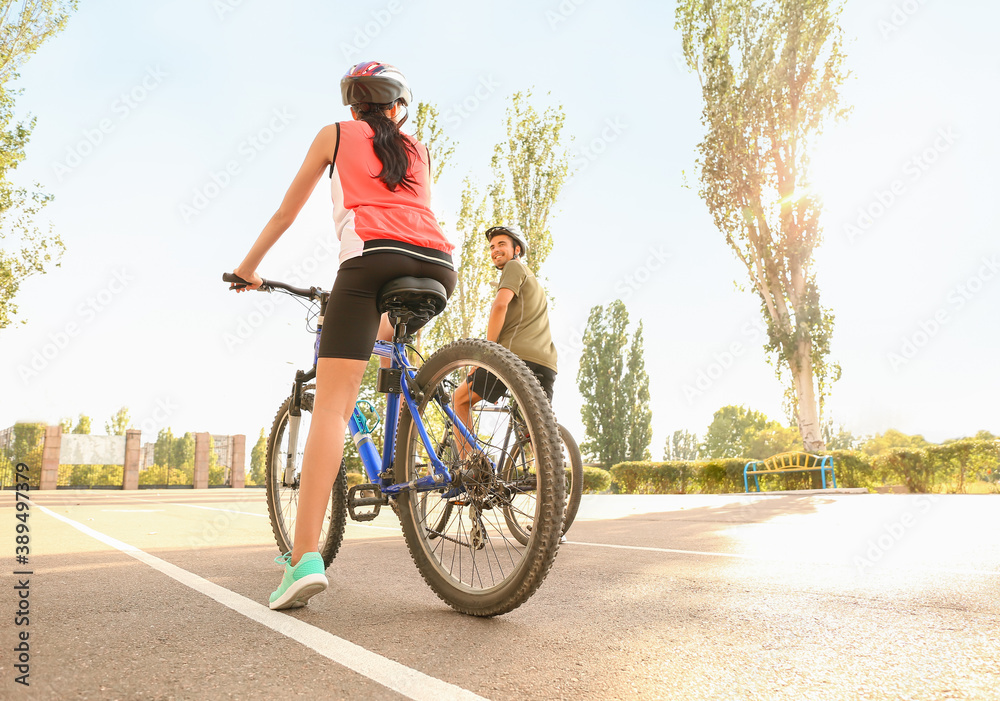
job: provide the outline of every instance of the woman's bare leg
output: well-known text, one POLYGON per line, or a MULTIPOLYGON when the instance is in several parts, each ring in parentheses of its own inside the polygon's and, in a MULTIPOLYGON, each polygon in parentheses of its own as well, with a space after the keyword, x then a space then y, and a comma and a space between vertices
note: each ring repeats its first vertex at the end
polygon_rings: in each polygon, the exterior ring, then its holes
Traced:
MULTIPOLYGON (((377 335, 377 340, 384 341, 391 341, 394 334, 394 330, 388 319, 388 314, 382 314, 380 321, 379 329, 377 335)), ((389 368, 391 363, 391 359, 386 357, 379 357, 381 368, 389 368)))
POLYGON ((355 404, 367 361, 332 358, 319 358, 317 366, 316 390, 311 424, 305 448, 298 501, 291 564, 295 566, 304 553, 317 551, 319 539, 327 506, 341 463, 347 424, 355 404))

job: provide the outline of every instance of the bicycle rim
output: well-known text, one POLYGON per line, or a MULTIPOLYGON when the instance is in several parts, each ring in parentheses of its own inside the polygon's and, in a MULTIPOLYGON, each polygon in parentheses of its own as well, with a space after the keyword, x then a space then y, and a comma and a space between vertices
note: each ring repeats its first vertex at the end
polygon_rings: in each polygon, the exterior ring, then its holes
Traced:
MULTIPOLYGON (((482 448, 456 457, 448 467, 461 476, 455 483, 434 492, 402 493, 399 498, 404 532, 410 552, 426 581, 442 599, 458 610, 476 615, 494 615, 508 611, 523 603, 536 590, 547 573, 557 549, 564 504, 564 480, 558 455, 558 440, 553 416, 544 394, 523 363, 499 345, 467 339, 448 346, 426 362, 416 379, 425 396, 418 409, 433 446, 443 445, 449 423, 439 403, 430 399, 438 386, 461 383, 474 367, 485 367, 507 386, 512 401, 522 408, 534 459, 531 470, 542 498, 534 498, 530 510, 514 500, 520 496, 504 475, 502 465, 509 463, 518 438, 509 413, 491 411, 482 406, 473 409, 471 427, 482 448), (512 509, 523 512, 529 536, 521 543, 512 533, 503 513, 512 509)), ((397 449, 397 481, 407 481, 430 473, 430 461, 412 418, 406 411, 401 418, 397 449)))

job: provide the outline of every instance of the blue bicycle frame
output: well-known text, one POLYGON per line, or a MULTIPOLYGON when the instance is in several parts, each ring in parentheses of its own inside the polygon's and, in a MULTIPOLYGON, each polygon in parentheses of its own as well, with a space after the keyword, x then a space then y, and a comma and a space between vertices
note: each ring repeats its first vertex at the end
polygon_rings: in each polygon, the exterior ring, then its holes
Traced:
MULTIPOLYGON (((385 432, 383 451, 381 457, 372 439, 368 424, 357 403, 348 422, 348 426, 364 466, 369 483, 379 485, 381 493, 393 496, 404 490, 427 491, 439 489, 449 483, 452 478, 448 470, 437 455, 420 416, 410 385, 416 374, 406 355, 406 344, 383 341, 376 341, 371 355, 390 359, 390 368, 403 371, 399 393, 388 392, 384 424, 385 432), (395 440, 401 404, 401 400, 405 401, 420 437, 430 457, 433 473, 404 483, 395 483, 390 469, 395 451, 395 440)), ((450 405, 446 404, 435 398, 450 420, 473 449, 479 449, 478 440, 457 417, 450 405)), ((319 342, 322 325, 317 328, 314 352, 314 367, 318 362, 319 342)))

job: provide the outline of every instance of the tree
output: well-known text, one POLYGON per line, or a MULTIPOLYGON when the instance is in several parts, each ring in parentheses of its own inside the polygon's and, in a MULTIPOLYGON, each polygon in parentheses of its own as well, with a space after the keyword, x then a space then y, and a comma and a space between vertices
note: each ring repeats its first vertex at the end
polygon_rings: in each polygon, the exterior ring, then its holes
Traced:
MULTIPOLYGON (((459 313, 455 314, 456 302, 466 303, 466 295, 462 293, 469 286, 468 279, 471 272, 474 278, 477 272, 467 270, 467 263, 472 263, 474 268, 478 259, 465 253, 465 242, 471 240, 466 232, 459 247, 458 285, 445 312, 441 315, 429 326, 418 331, 415 341, 417 349, 422 349, 426 335, 430 347, 436 348, 458 338, 465 337, 455 327, 455 319, 459 320, 458 328, 466 328, 462 322, 469 318, 459 313), (440 318, 447 315, 445 319, 440 318)), ((440 125, 440 113, 435 105, 421 102, 417 104, 415 119, 415 137, 427 147, 430 158, 432 182, 436 184, 454 154, 455 146, 440 125)), ((462 226, 464 214, 460 214, 459 231, 466 231, 462 226)), ((462 199, 464 213, 467 194, 463 192, 462 199)), ((345 442, 345 450, 353 450, 353 443, 349 449, 345 442)), ((441 226, 445 229, 445 223, 440 221, 441 226)), ((357 458, 357 452, 353 451, 353 455, 357 458)), ((467 181, 466 191, 470 188, 467 181)))
MULTIPOLYGON (((524 262, 538 276, 540 267, 553 248, 549 224, 551 211, 567 177, 569 154, 561 139, 565 116, 561 107, 547 109, 541 114, 529 104, 530 92, 513 94, 506 116, 506 138, 495 147, 491 163, 494 177, 483 196, 475 182, 467 178, 464 183, 456 229, 459 234, 458 282, 446 309, 427 329, 428 348, 433 349, 460 338, 484 337, 493 298, 496 273, 490 261, 484 233, 488 227, 502 223, 516 223, 528 239, 530 251, 524 262)), ((426 133, 433 133, 429 126, 426 133)))
POLYGON ((12 235, 13 242, 5 242, 0 252, 0 330, 10 325, 19 311, 14 300, 23 281, 34 274, 44 273, 47 265, 58 262, 65 247, 58 236, 43 234, 35 223, 35 218, 52 197, 37 189, 31 192, 10 182, 9 176, 25 158, 25 149, 35 124, 33 116, 22 122, 14 123, 14 101, 20 91, 7 89, 8 84, 18 76, 17 70, 44 42, 64 28, 70 14, 76 7, 76 0, 22 0, 19 13, 14 9, 17 3, 7 2, 0 14, 0 242, 12 235))
POLYGON ((757 433, 767 428, 771 422, 763 413, 740 406, 729 405, 721 408, 714 413, 713 420, 706 431, 704 442, 701 448, 703 455, 709 458, 736 458, 747 457, 750 445, 757 433))
POLYGON ((629 403, 626 408, 629 418, 627 441, 627 454, 629 460, 650 460, 649 446, 652 438, 652 413, 649 406, 650 398, 648 375, 645 370, 642 325, 640 320, 628 351, 628 360, 622 386, 623 402, 629 403))
POLYGON ((247 483, 253 486, 257 486, 265 484, 265 474, 267 443, 264 429, 262 427, 259 437, 251 451, 250 472, 247 479, 247 483))
POLYGON ((828 450, 856 450, 863 440, 842 426, 834 426, 833 421, 823 421, 823 436, 825 445, 828 450))
POLYGON ((765 428, 751 433, 745 437, 745 449, 743 456, 756 459, 765 459, 780 453, 795 451, 801 451, 803 447, 799 431, 793 427, 781 426, 777 421, 771 421, 765 428))
POLYGON ((525 262, 535 275, 539 274, 540 268, 552 249, 552 238, 548 223, 552 208, 568 175, 569 167, 568 149, 563 145, 561 134, 566 117, 562 107, 548 108, 540 115, 530 103, 532 95, 530 90, 525 93, 516 92, 506 113, 506 139, 495 146, 492 162, 494 177, 489 193, 493 223, 516 223, 527 238, 530 251, 525 262))
POLYGON ((91 427, 92 421, 90 417, 80 413, 76 426, 72 430, 72 434, 80 434, 89 435, 91 432, 91 427))
POLYGON ((877 456, 895 449, 903 449, 913 451, 918 451, 931 445, 920 435, 908 435, 894 429, 889 429, 883 434, 876 434, 863 442, 860 446, 861 451, 872 456, 877 456))
POLYGON ((686 430, 678 430, 668 437, 664 449, 664 460, 671 461, 694 461, 698 459, 700 454, 699 440, 697 435, 686 430))
POLYGON ((13 437, 5 455, 9 462, 9 478, 4 480, 4 484, 12 486, 15 482, 14 471, 17 463, 25 463, 29 469, 29 483, 32 488, 37 488, 40 482, 41 466, 44 447, 44 441, 46 426, 40 423, 16 423, 13 428, 13 437))
POLYGON ((154 463, 164 468, 169 468, 173 460, 173 453, 175 440, 170 427, 160 428, 154 447, 154 463))
POLYGON ((583 338, 583 349, 577 380, 584 402, 581 411, 586 437, 580 448, 607 468, 624 461, 649 459, 648 447, 651 436, 651 413, 648 406, 649 399, 648 382, 644 368, 641 327, 637 330, 630 348, 627 334, 628 314, 623 301, 615 300, 606 309, 598 305, 591 309, 583 338))
POLYGON ((827 119, 845 118, 848 110, 838 107, 840 87, 846 77, 839 19, 840 0, 680 0, 676 12, 676 27, 681 30, 685 61, 699 75, 704 103, 702 119, 708 134, 699 146, 700 191, 719 230, 747 270, 750 282, 760 299, 768 330, 768 348, 778 376, 786 383, 786 406, 797 423, 807 451, 822 450, 821 420, 824 399, 830 385, 840 377, 840 367, 828 361, 834 319, 831 312, 821 306, 812 255, 821 238, 820 199, 810 190, 809 157, 827 119))
POLYGON ((495 296, 493 285, 495 278, 495 270, 490 261, 484 230, 488 228, 485 202, 480 196, 475 184, 467 178, 461 196, 461 203, 456 228, 461 236, 457 271, 458 277, 456 286, 445 310, 427 326, 424 338, 429 349, 435 349, 461 338, 485 337, 490 307, 495 296))
POLYGON ((210 434, 208 437, 208 483, 210 486, 215 485, 225 485, 228 481, 228 467, 220 462, 217 454, 214 448, 214 442, 210 434))
MULTIPOLYGON (((169 462, 170 467, 179 470, 189 465, 193 468, 195 460, 196 443, 195 436, 190 432, 186 432, 183 436, 175 439, 169 462)), ((210 454, 215 452, 211 450, 211 436, 209 436, 209 442, 210 454)))
POLYGON ((123 406, 105 423, 105 428, 107 435, 117 435, 119 436, 126 435, 126 431, 131 427, 131 422, 130 413, 127 407, 123 406))
POLYGON ((437 183, 446 166, 453 156, 455 147, 440 125, 440 118, 439 111, 435 105, 429 103, 419 102, 416 107, 415 122, 415 137, 427 148, 430 155, 432 168, 431 175, 433 183, 437 183))

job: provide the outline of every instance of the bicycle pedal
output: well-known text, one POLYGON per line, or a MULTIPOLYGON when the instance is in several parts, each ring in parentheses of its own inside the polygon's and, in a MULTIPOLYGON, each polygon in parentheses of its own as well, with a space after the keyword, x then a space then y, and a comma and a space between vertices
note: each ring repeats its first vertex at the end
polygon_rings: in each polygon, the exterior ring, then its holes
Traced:
POLYGON ((386 503, 386 498, 381 492, 379 485, 373 484, 360 484, 350 488, 347 497, 348 512, 352 520, 362 522, 374 520, 379 514, 381 506, 386 503), (356 508, 372 508, 372 511, 357 513, 356 508), (374 496, 358 496, 363 492, 371 492, 374 496))

